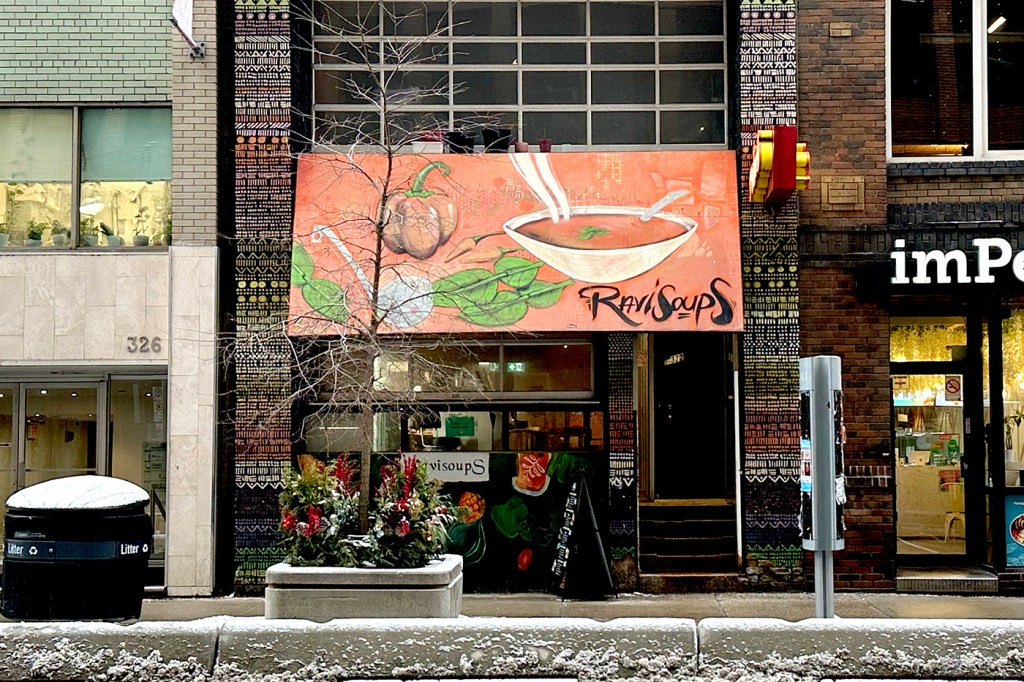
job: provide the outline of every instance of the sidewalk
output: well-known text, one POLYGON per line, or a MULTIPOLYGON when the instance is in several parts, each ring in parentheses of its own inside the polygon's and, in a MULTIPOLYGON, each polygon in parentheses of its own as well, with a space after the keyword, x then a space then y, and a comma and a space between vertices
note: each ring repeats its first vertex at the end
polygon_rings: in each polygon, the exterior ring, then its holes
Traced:
MULTIPOLYGON (((464 616, 551 617, 581 617, 604 621, 616 618, 645 617, 668 617, 700 619, 712 617, 753 617, 778 618, 793 621, 814 617, 814 598, 812 593, 698 593, 657 595, 627 594, 601 601, 565 601, 554 595, 529 593, 525 594, 464 594, 462 612, 464 616)), ((1012 597, 883 593, 838 593, 835 597, 835 613, 842 618, 919 618, 1024 619, 1024 598, 1012 597)), ((221 598, 172 598, 145 600, 141 620, 156 621, 181 621, 220 615, 255 617, 263 617, 263 599, 256 597, 225 597, 221 598)))

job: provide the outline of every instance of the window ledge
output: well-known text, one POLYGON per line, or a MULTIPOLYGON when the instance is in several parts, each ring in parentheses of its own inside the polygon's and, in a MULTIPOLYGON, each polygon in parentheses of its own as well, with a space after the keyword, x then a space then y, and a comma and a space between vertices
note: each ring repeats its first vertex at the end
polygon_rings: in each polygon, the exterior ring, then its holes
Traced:
POLYGON ((902 162, 891 159, 887 164, 887 174, 889 178, 914 177, 952 177, 1006 175, 1024 175, 1024 160, 987 160, 965 161, 924 161, 902 162))

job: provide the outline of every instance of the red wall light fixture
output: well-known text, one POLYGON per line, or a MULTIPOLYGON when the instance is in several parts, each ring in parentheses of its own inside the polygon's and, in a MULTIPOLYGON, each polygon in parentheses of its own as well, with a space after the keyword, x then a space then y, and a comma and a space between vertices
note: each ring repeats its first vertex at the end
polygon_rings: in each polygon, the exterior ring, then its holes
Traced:
POLYGON ((808 189, 810 181, 810 154, 806 148, 806 144, 797 142, 797 128, 793 126, 774 126, 773 128, 758 131, 749 176, 749 200, 753 203, 762 203, 771 210, 775 210, 782 206, 795 191, 808 189))

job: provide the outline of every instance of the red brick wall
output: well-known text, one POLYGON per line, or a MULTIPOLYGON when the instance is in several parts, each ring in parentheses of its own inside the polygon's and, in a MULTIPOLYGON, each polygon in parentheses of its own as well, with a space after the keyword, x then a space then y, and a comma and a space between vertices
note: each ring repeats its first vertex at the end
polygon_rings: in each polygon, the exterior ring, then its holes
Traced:
POLYGON ((801 311, 801 357, 823 354, 840 356, 842 363, 846 434, 845 465, 848 498, 844 515, 847 529, 846 549, 835 554, 834 572, 836 588, 895 589, 895 548, 893 458, 890 444, 889 329, 888 313, 876 304, 858 302, 853 272, 839 268, 805 267, 800 272, 801 311))
POLYGON ((885 0, 801 0, 798 13, 798 109, 799 141, 807 143, 811 154, 812 180, 810 189, 801 193, 801 224, 823 227, 847 227, 853 224, 884 224, 886 219, 885 88, 885 0))

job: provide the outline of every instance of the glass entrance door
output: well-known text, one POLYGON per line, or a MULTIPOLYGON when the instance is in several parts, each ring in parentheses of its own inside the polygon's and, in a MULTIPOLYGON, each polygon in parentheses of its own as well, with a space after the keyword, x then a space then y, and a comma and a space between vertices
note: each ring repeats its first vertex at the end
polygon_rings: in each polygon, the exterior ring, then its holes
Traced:
MULTIPOLYGON (((0 383, 0 497, 4 502, 16 490, 17 482, 17 457, 15 453, 14 426, 15 421, 16 391, 14 386, 0 383)), ((4 530, 4 519, 0 514, 0 536, 4 530)))
POLYGON ((23 467, 19 477, 19 488, 56 478, 86 474, 106 474, 106 458, 97 455, 105 451, 106 433, 96 425, 105 423, 105 404, 100 401, 101 392, 99 383, 69 385, 42 385, 23 384, 21 396, 23 430, 21 435, 23 467))
POLYGON ((902 555, 966 555, 967 521, 964 480, 961 465, 965 452, 965 428, 962 374, 953 372, 936 374, 901 374, 894 367, 892 377, 894 443, 896 454, 896 500, 898 553, 902 555))

